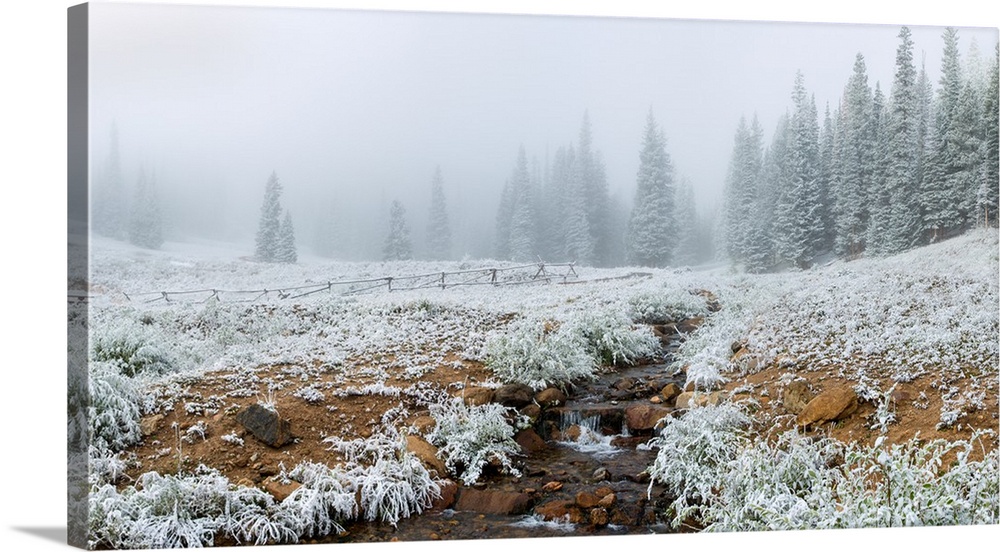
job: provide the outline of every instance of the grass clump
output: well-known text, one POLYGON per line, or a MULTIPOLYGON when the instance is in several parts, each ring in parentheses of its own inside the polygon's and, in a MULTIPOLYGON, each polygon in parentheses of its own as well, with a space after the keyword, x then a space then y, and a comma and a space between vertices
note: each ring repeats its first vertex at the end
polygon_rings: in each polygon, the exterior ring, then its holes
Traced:
POLYGON ((443 457, 447 468, 467 485, 471 485, 478 481, 485 467, 492 462, 497 463, 502 471, 519 476, 520 472, 514 466, 513 457, 520 453, 520 447, 514 440, 515 429, 508 420, 508 414, 514 410, 495 403, 475 406, 466 405, 461 398, 454 398, 448 401, 430 406, 430 413, 436 422, 435 428, 428 436, 428 440, 439 448, 439 456, 443 457))

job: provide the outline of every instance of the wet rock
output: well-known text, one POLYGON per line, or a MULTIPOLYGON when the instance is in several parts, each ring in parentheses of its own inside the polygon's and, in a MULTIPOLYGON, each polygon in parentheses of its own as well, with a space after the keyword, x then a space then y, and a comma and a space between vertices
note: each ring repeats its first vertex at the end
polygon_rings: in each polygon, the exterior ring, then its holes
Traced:
POLYGON ((669 383, 661 388, 660 395, 666 404, 671 404, 682 393, 682 389, 675 383, 669 383))
POLYGON ((838 386, 824 391, 810 401, 798 416, 796 420, 797 425, 805 427, 843 419, 853 414, 858 409, 858 398, 853 388, 846 386, 838 386))
POLYGON ((440 488, 441 496, 432 502, 431 511, 438 512, 451 508, 455 502, 458 490, 458 486, 454 481, 448 480, 441 481, 440 488))
POLYGON ((617 501, 617 497, 614 493, 610 493, 600 499, 598 503, 598 507, 609 509, 615 505, 617 501))
POLYGON ((560 440, 565 441, 578 441, 581 434, 583 430, 579 425, 573 425, 561 432, 560 440))
POLYGON ((563 488, 563 483, 559 481, 551 481, 543 485, 542 490, 545 492, 554 492, 559 490, 563 488))
POLYGON ((636 379, 631 377, 622 377, 615 381, 612 385, 613 388, 620 391, 630 390, 634 387, 636 383, 636 379))
POLYGON ((294 437, 291 432, 290 424, 287 420, 281 419, 277 412, 266 408, 258 404, 253 404, 236 415, 236 420, 257 438, 269 446, 278 448, 293 441, 294 437))
POLYGON ((645 431, 652 430, 657 424, 659 420, 669 415, 670 409, 662 406, 646 404, 631 405, 625 409, 625 421, 627 426, 630 431, 645 431))
POLYGON ((802 380, 796 380, 789 383, 782 392, 782 404, 787 412, 794 414, 798 414, 802 412, 806 406, 814 397, 806 381, 802 380))
POLYGON ((494 392, 492 389, 481 387, 470 387, 463 390, 463 400, 466 405, 471 406, 478 406, 490 403, 494 400, 494 392))
POLYGON ((531 496, 525 493, 490 490, 467 489, 461 489, 454 509, 462 511, 470 511, 482 514, 509 515, 517 515, 525 513, 531 509, 533 500, 531 496))
POLYGON ((603 508, 595 508, 590 511, 590 520, 591 524, 598 527, 602 527, 608 525, 610 518, 609 514, 607 510, 603 508))
POLYGON ((658 395, 655 395, 649 399, 652 404, 660 404, 663 402, 663 398, 658 395))
POLYGON ((509 384, 496 389, 493 394, 493 401, 503 405, 518 408, 525 406, 531 403, 534 397, 534 392, 531 387, 523 384, 509 384))
POLYGON ((600 467, 593 472, 591 479, 594 481, 605 481, 610 479, 611 475, 609 471, 606 467, 600 467))
POLYGON ((610 523, 623 526, 639 526, 644 513, 644 509, 641 505, 633 504, 627 504, 619 503, 619 505, 610 511, 610 523))
POLYGON ((572 500, 553 500, 537 506, 534 509, 534 513, 540 516, 547 521, 568 519, 571 522, 578 523, 583 517, 582 513, 572 500))
POLYGON ((567 397, 560 389, 550 387, 543 390, 534 396, 534 401, 540 406, 544 408, 560 406, 566 403, 567 397))
POLYGON ((592 492, 586 491, 579 491, 575 497, 575 504, 581 508, 587 509, 596 507, 600 499, 597 495, 592 492))
POLYGON ((411 434, 406 436, 407 447, 422 463, 430 469, 437 471, 439 477, 443 477, 447 475, 445 463, 438 457, 438 448, 428 442, 420 436, 411 434))
POLYGON ((292 480, 287 484, 283 484, 279 481, 267 480, 264 484, 264 491, 268 492, 275 500, 279 502, 283 501, 302 485, 301 484, 292 480))
POLYGON ((543 439, 532 429, 528 428, 520 431, 515 435, 514 440, 520 445, 523 452, 529 454, 543 450, 547 448, 547 445, 543 439))
POLYGON ((520 409, 519 413, 529 419, 529 423, 533 425, 537 422, 540 417, 542 413, 542 409, 538 405, 534 404, 530 404, 520 409))

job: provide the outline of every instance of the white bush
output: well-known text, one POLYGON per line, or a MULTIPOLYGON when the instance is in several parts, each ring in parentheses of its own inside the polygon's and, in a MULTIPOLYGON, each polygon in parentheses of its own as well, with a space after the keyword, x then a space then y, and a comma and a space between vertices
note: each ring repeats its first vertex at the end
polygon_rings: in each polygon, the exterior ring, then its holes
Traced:
POLYGON ((520 447, 514 440, 514 428, 507 420, 508 412, 514 410, 495 403, 475 406, 467 406, 462 399, 457 398, 430 406, 430 413, 436 422, 435 428, 428 436, 428 440, 439 448, 439 456, 443 457, 447 468, 462 479, 465 484, 472 485, 479 479, 485 466, 492 461, 499 463, 503 471, 520 477, 520 473, 515 467, 512 458, 520 453, 520 447))
POLYGON ((140 406, 142 399, 138 384, 129 377, 122 375, 117 365, 104 362, 92 362, 90 366, 89 389, 90 395, 88 413, 90 444, 97 453, 116 452, 141 441, 142 435, 139 423, 142 411, 140 406))
POLYGON ((567 331, 578 333, 586 344, 591 357, 601 364, 608 365, 623 363, 630 364, 641 358, 653 355, 660 350, 660 342, 648 327, 635 325, 625 314, 603 309, 598 311, 590 310, 581 312, 567 323, 567 331))
POLYGON ((540 319, 521 319, 511 323, 506 330, 488 341, 486 345, 487 364, 498 378, 505 382, 525 384, 537 390, 552 385, 563 386, 575 380, 593 377, 598 364, 590 354, 587 341, 577 332, 562 326, 556 329, 547 328, 547 321, 540 319))

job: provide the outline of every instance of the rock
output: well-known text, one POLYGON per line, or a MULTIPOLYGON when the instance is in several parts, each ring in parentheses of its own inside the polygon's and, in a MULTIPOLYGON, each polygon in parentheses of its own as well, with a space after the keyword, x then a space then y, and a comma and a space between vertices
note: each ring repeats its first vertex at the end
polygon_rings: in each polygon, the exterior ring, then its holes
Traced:
POLYGON ((153 434, 157 431, 159 424, 165 417, 163 414, 155 414, 155 415, 140 419, 140 428, 142 436, 146 437, 153 434))
POLYGON ((558 520, 571 519, 575 518, 580 519, 582 515, 578 508, 577 509, 573 500, 553 500, 535 507, 534 513, 540 516, 547 521, 558 520))
POLYGON ((660 404, 663 402, 663 398, 659 395, 655 395, 649 399, 652 404, 660 404))
POLYGON ((526 513, 532 507, 532 497, 526 493, 489 490, 466 489, 461 489, 455 509, 462 511, 470 511, 482 514, 515 515, 526 513))
POLYGON ((601 498, 598 503, 598 506, 605 509, 609 509, 613 507, 617 502, 617 498, 615 494, 611 493, 601 498))
POLYGON ((268 493, 278 502, 284 501, 289 496, 297 489, 302 486, 299 482, 291 481, 287 484, 283 484, 280 482, 268 479, 264 484, 263 489, 268 493))
POLYGON ((731 352, 735 355, 742 349, 746 346, 746 343, 742 341, 734 341, 731 345, 731 352))
POLYGON ((406 436, 407 447, 422 463, 430 469, 436 470, 439 477, 443 477, 447 475, 447 470, 444 462, 438 456, 438 448, 428 442, 420 436, 411 434, 406 436))
POLYGON ((675 407, 679 409, 702 407, 710 405, 717 405, 722 399, 722 394, 718 390, 710 393, 688 391, 679 395, 675 402, 675 407))
POLYGON ((559 440, 565 441, 569 441, 573 442, 578 441, 581 434, 583 430, 579 425, 573 425, 561 432, 560 438, 559 440))
POLYGON ((594 492, 595 495, 600 498, 603 498, 614 493, 613 489, 609 486, 605 485, 595 489, 594 492))
POLYGON ((494 392, 492 389, 481 387, 470 387, 463 390, 463 400, 466 405, 471 406, 479 406, 487 404, 493 401, 494 397, 494 392))
POLYGON ((891 391, 890 397, 893 403, 897 405, 911 401, 912 401, 912 395, 908 392, 904 390, 896 388, 891 391))
POLYGON ((603 508, 595 508, 590 511, 590 520, 591 524, 595 526, 602 527, 608 524, 610 520, 609 514, 607 510, 603 508))
POLYGON ((663 387, 660 392, 660 396, 662 397, 666 404, 670 404, 682 393, 682 389, 675 383, 669 383, 663 387))
POLYGON ((806 381, 802 380, 796 380, 789 383, 784 389, 782 395, 782 404, 787 412, 793 414, 797 414, 801 413, 808 403, 813 399, 813 395, 806 381))
POLYGON ((496 389, 493 394, 493 401, 503 405, 518 408, 525 406, 531 403, 534 397, 534 392, 531 387, 523 384, 509 384, 496 389))
POLYGON ((671 409, 664 407, 655 405, 643 404, 629 406, 625 411, 625 421, 630 431, 643 431, 652 430, 661 419, 669 415, 671 409))
POLYGON ((530 425, 534 425, 542 415, 542 409, 538 405, 534 404, 529 404, 522 408, 519 412, 522 415, 528 417, 530 425))
POLYGON ((848 417, 858 409, 858 396, 850 386, 842 385, 824 391, 810 401, 798 416, 796 420, 797 425, 805 427, 823 423, 829 421, 836 421, 848 417))
POLYGON ((596 506, 601 499, 594 493, 587 491, 579 491, 575 497, 575 503, 578 507, 586 509, 592 508, 596 506))
POLYGON ((636 383, 635 378, 629 377, 622 377, 615 381, 612 385, 613 388, 620 391, 624 391, 632 389, 636 383))
POLYGON ((592 481, 605 481, 610 479, 611 475, 609 471, 606 467, 599 467, 593 472, 592 477, 592 481))
POLYGON ((515 435, 514 439, 521 447, 522 451, 529 454, 543 450, 547 448, 547 444, 545 442, 533 429, 529 428, 520 431, 515 435))
POLYGON ((410 425, 414 429, 421 434, 427 434, 433 430, 436 425, 436 422, 432 416, 420 416, 415 418, 414 418, 410 425))
POLYGON ((258 469, 258 473, 262 476, 266 477, 270 477, 279 474, 279 469, 272 465, 266 465, 262 466, 258 469))
POLYGON ((253 434, 257 438, 269 446, 278 448, 293 441, 294 437, 291 432, 290 424, 287 420, 281 419, 277 412, 266 408, 258 404, 253 404, 239 412, 236 417, 237 421, 253 434))
POLYGON ((563 483, 559 481, 551 481, 543 485, 542 490, 545 492, 554 492, 559 490, 563 488, 563 483))
POLYGON ((560 389, 550 387, 543 390, 534 396, 535 402, 543 408, 546 408, 556 406, 561 406, 566 403, 567 397, 560 389))
POLYGON ((455 502, 458 490, 458 486, 454 481, 448 480, 443 480, 440 485, 441 496, 432 502, 431 510, 435 512, 439 512, 452 507, 455 502))
POLYGON ((704 318, 700 316, 681 321, 677 325, 677 331, 686 334, 690 333, 696 330, 699 326, 703 324, 704 318))

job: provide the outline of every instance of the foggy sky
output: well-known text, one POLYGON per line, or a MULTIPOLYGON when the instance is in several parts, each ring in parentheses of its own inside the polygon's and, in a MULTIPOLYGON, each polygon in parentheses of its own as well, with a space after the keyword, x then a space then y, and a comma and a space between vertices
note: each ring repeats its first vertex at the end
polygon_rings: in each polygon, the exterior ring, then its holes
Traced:
MULTIPOLYGON (((623 18, 444 14, 301 9, 206 7, 140 4, 90 4, 91 149, 95 168, 103 162, 112 121, 117 125, 126 184, 134 183, 140 166, 156 174, 171 235, 209 232, 215 237, 252 240, 266 177, 275 170, 285 187, 283 202, 295 215, 299 242, 309 242, 312 220, 326 212, 361 211, 377 217, 396 197, 405 203, 418 237, 429 200, 432 171, 440 165, 454 227, 478 224, 491 231, 497 198, 522 146, 541 163, 559 147, 576 142, 584 111, 590 114, 594 148, 602 153, 612 193, 631 203, 644 121, 650 107, 664 131, 676 173, 693 183, 700 209, 708 209, 719 202, 738 118, 757 114, 769 140, 779 116, 790 108, 795 71, 801 70, 822 118, 827 103, 834 110, 860 51, 866 58, 870 86, 878 82, 889 95, 900 26, 729 22, 623 18)), ((943 27, 912 27, 918 71, 922 59, 936 88, 940 70, 943 27)), ((996 41, 996 29, 959 28, 963 61, 974 38, 987 65, 996 41)))

